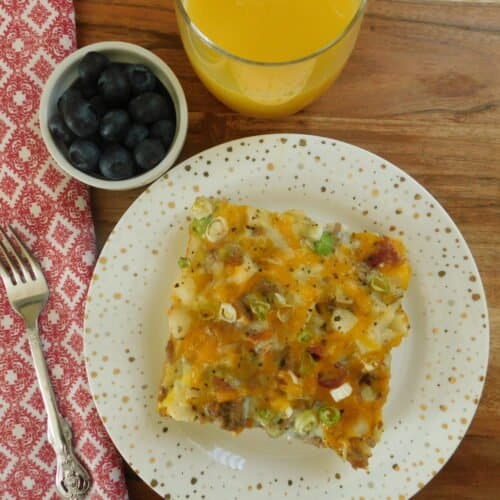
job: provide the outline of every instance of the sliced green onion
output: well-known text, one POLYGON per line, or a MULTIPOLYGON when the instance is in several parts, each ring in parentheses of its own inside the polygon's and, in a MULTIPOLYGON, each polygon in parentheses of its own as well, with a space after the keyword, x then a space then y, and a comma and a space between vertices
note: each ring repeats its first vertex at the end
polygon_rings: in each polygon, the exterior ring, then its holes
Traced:
POLYGON ((210 200, 204 197, 198 197, 195 201, 191 209, 193 216, 198 219, 201 218, 206 217, 213 213, 214 209, 212 204, 210 200))
POLYGON ((318 255, 323 256, 327 256, 331 254, 337 242, 337 238, 333 236, 330 232, 324 231, 321 238, 313 243, 313 249, 318 255))
POLYGON ((257 409, 255 413, 258 420, 265 423, 269 422, 273 420, 275 416, 274 412, 269 409, 265 408, 267 409, 257 409))
POLYGON ((272 438, 276 438, 282 435, 285 431, 285 429, 276 424, 271 424, 273 425, 266 425, 265 429, 268 435, 272 438))
POLYGON ((306 376, 310 374, 314 369, 316 365, 313 358, 312 357, 308 352, 305 352, 302 358, 299 370, 299 374, 302 376, 306 376))
POLYGON ((296 417, 294 425, 294 429, 299 435, 304 436, 310 433, 314 430, 317 425, 317 418, 315 414, 312 410, 305 410, 296 417))
POLYGON ((190 266, 190 261, 188 258, 184 257, 180 257, 178 260, 178 266, 182 269, 184 269, 190 266))
POLYGON ((206 228, 204 235, 208 241, 214 243, 220 240, 226 236, 228 232, 228 226, 226 220, 221 216, 213 218, 215 219, 210 220, 206 228))
POLYGON ((254 294, 250 294, 245 297, 244 301, 250 309, 255 316, 260 320, 265 320, 271 308, 270 304, 262 299, 258 296, 254 294))
POLYGON ((326 425, 332 425, 336 424, 340 421, 341 417, 341 413, 338 408, 332 407, 323 407, 319 410, 318 414, 320 422, 326 425))
POLYGON ((299 334, 297 338, 298 338, 299 342, 305 343, 311 340, 312 336, 311 332, 307 330, 302 330, 299 334))
POLYGON ((252 311, 259 320, 265 320, 270 309, 270 305, 267 303, 262 301, 260 302, 256 302, 254 303, 250 306, 252 311))
POLYGON ((237 319, 237 312, 233 305, 229 303, 222 303, 219 308, 219 319, 229 323, 234 323, 237 319))
POLYGON ((382 293, 390 293, 390 284, 387 278, 379 273, 371 273, 369 280, 369 284, 371 288, 375 291, 382 293))
POLYGON ((212 220, 213 219, 212 215, 211 215, 198 219, 193 220, 191 227, 191 228, 198 236, 203 237, 208 226, 212 220))

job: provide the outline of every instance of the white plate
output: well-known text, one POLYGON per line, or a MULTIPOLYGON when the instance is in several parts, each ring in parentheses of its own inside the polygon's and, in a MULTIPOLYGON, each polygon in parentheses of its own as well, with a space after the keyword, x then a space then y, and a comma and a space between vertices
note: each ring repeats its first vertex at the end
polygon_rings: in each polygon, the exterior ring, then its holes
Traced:
POLYGON ((409 497, 423 487, 450 458, 468 428, 480 398, 488 359, 489 335, 486 303, 480 278, 469 249, 454 223, 435 199, 408 175, 375 155, 351 145, 314 136, 270 135, 248 138, 215 147, 181 164, 149 188, 132 206, 115 227, 98 261, 88 297, 85 330, 85 353, 91 388, 100 414, 115 445, 137 473, 161 495, 174 498, 237 499, 299 497, 303 499, 409 497), (402 238, 408 248, 414 275, 405 301, 412 325, 411 334, 393 354, 391 393, 385 409, 386 430, 371 459, 369 472, 355 471, 329 451, 266 436, 261 430, 246 431, 237 438, 210 425, 180 424, 156 415, 156 397, 161 377, 167 328, 168 289, 178 273, 177 258, 182 254, 187 238, 186 212, 198 194, 225 196, 234 201, 275 209, 299 208, 320 221, 341 221, 354 230, 378 231, 402 238))

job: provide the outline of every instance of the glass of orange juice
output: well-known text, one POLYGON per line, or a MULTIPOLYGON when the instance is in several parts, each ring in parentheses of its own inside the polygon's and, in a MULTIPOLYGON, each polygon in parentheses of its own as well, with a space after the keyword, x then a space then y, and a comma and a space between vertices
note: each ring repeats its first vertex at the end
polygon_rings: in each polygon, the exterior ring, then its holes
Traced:
POLYGON ((231 108, 246 115, 261 117, 274 117, 292 114, 302 109, 323 93, 339 75, 355 45, 367 0, 175 0, 176 14, 183 44, 194 69, 207 88, 221 101, 231 108))

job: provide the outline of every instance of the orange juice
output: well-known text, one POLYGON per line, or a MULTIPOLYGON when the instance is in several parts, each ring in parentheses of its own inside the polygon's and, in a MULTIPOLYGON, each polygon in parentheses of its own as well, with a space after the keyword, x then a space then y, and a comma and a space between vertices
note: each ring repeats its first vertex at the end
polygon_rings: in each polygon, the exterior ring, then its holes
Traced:
POLYGON ((177 0, 177 11, 182 40, 189 58, 197 74, 212 93, 231 108, 252 116, 276 116, 294 113, 308 104, 324 91, 337 77, 352 51, 359 29, 363 0, 177 0))

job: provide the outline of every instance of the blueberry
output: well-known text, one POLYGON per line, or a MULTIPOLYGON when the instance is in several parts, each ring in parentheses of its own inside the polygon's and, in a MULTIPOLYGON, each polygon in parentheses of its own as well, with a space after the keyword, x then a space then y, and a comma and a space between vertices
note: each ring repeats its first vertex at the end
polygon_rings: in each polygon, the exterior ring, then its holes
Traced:
POLYGON ((139 64, 131 64, 126 69, 128 77, 132 92, 134 95, 138 95, 147 92, 155 90, 156 83, 156 79, 152 72, 148 68, 143 65, 139 64))
POLYGON ((156 79, 156 92, 163 96, 167 101, 170 108, 171 116, 172 114, 171 119, 175 121, 175 107, 173 103, 172 99, 168 91, 164 85, 162 84, 160 80, 156 79))
POLYGON ((129 112, 135 122, 145 124, 149 124, 164 119, 172 119, 174 115, 173 108, 171 104, 167 98, 155 92, 147 92, 134 98, 129 105, 129 112))
POLYGON ((128 113, 124 110, 118 109, 107 112, 103 117, 100 124, 100 135, 104 140, 112 142, 119 142, 124 139, 130 126, 130 121, 128 113))
POLYGON ((109 64, 108 58, 102 53, 90 51, 81 60, 78 66, 78 73, 81 80, 84 85, 92 84, 94 87, 101 73, 109 64))
POLYGON ((139 144, 138 144, 134 150, 134 155, 136 162, 141 169, 148 170, 157 165, 165 156, 166 152, 164 147, 159 139, 146 139, 139 144))
POLYGON ((165 147, 168 150, 172 144, 176 129, 175 121, 169 120, 161 120, 154 123, 150 128, 150 136, 153 138, 159 139, 165 147))
POLYGON ((97 132, 85 138, 85 140, 92 142, 98 146, 101 150, 109 144, 108 142, 103 141, 99 133, 99 131, 97 131, 97 132))
POLYGON ((66 103, 68 100, 72 100, 75 98, 82 98, 82 95, 80 90, 74 87, 70 87, 59 97, 57 105, 58 109, 62 114, 66 103))
POLYGON ((100 155, 100 150, 96 144, 88 140, 76 139, 71 145, 69 149, 69 158, 72 164, 78 169, 88 173, 92 173, 96 171, 100 155))
POLYGON ((132 156, 124 147, 117 144, 112 144, 107 147, 102 154, 99 161, 99 169, 102 175, 108 179, 113 180, 120 180, 127 179, 133 176, 135 172, 134 163, 132 156))
POLYGON ((166 96, 166 97, 170 98, 170 96, 166 88, 161 81, 157 78, 155 78, 155 90, 162 95, 166 96))
POLYGON ((58 142, 58 147, 63 156, 69 161, 70 161, 69 152, 69 146, 65 144, 60 142, 59 144, 58 142))
POLYGON ((103 96, 106 102, 113 105, 125 103, 130 99, 130 86, 125 72, 118 65, 114 64, 104 70, 101 74, 98 80, 98 86, 100 94, 103 96))
POLYGON ((104 99, 101 95, 97 95, 88 100, 90 101, 89 102, 94 112, 95 112, 99 119, 101 118, 107 113, 108 109, 107 105, 104 99))
POLYGON ((89 99, 97 94, 98 90, 96 82, 88 83, 83 82, 79 77, 72 85, 71 88, 78 90, 85 99, 89 99))
POLYGON ((59 114, 54 114, 49 121, 48 126, 51 133, 56 140, 63 143, 67 145, 70 144, 74 137, 74 135, 65 123, 61 115, 59 114))
POLYGON ((125 138, 124 143, 125 146, 130 149, 134 149, 138 144, 148 137, 149 131, 147 127, 143 125, 134 123, 129 129, 125 138))
POLYGON ((92 85, 84 84, 86 85, 81 84, 80 88, 82 95, 85 99, 89 99, 97 95, 98 94, 98 90, 97 85, 92 85))
POLYGON ((62 114, 65 122, 69 129, 76 135, 80 137, 87 137, 93 134, 97 131, 99 125, 97 116, 89 102, 85 101, 81 96, 74 94, 76 95, 70 95, 64 102, 62 106, 62 114))
POLYGON ((126 74, 127 68, 131 64, 120 62, 112 62, 110 65, 110 67, 114 68, 126 74))

